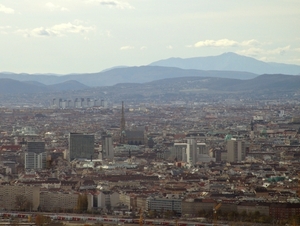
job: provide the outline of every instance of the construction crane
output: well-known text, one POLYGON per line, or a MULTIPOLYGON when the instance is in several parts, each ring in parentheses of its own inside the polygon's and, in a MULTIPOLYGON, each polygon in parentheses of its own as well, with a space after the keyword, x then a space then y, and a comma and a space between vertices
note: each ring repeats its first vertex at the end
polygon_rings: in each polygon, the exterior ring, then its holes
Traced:
POLYGON ((297 193, 298 197, 300 197, 300 173, 298 173, 298 180, 297 193))
POLYGON ((222 206, 222 203, 218 203, 213 209, 213 226, 217 226, 217 213, 218 209, 222 206))
POLYGON ((143 211, 143 209, 140 209, 139 212, 140 213, 139 224, 141 226, 143 226, 144 222, 143 211))

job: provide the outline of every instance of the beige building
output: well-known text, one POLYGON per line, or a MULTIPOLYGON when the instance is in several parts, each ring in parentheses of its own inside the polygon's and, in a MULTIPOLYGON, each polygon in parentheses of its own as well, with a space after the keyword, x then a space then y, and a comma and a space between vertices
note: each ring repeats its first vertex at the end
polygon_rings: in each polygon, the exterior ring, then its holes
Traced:
POLYGON ((2 209, 4 208, 8 210, 15 210, 24 209, 24 208, 28 210, 37 210, 38 207, 40 202, 40 188, 35 186, 13 185, 0 185, 0 208, 2 209), (16 200, 19 199, 19 201, 16 200))
POLYGON ((147 204, 146 200, 148 196, 146 195, 139 195, 136 197, 137 209, 137 210, 142 209, 140 210, 145 210, 147 208, 147 204))
POLYGON ((198 212, 204 211, 209 212, 207 211, 212 211, 213 208, 216 204, 214 200, 206 200, 189 199, 182 201, 182 216, 196 216, 200 213, 198 212))
POLYGON ((56 192, 44 191, 46 192, 41 192, 40 197, 40 207, 42 211, 62 211, 73 210, 75 209, 77 205, 78 193, 64 192, 56 192))
POLYGON ((120 193, 119 197, 120 201, 120 203, 122 203, 127 206, 128 206, 129 209, 135 210, 136 208, 136 200, 135 195, 124 193, 120 193))
POLYGON ((245 160, 246 154, 246 149, 245 142, 241 140, 238 140, 232 139, 227 141, 227 162, 237 162, 245 160))

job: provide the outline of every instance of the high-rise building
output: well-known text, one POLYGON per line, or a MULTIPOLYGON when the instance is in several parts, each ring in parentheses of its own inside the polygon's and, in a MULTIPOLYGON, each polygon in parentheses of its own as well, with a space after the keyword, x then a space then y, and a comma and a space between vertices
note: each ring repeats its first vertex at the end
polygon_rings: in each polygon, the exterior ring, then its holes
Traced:
POLYGON ((27 150, 28 152, 32 152, 37 154, 45 152, 45 142, 39 141, 29 141, 31 142, 27 142, 27 150))
POLYGON ((241 140, 232 139, 227 141, 227 161, 230 162, 237 162, 245 160, 246 152, 245 142, 241 140))
POLYGON ((112 136, 106 133, 103 133, 102 136, 102 151, 101 149, 102 154, 102 158, 104 159, 108 159, 113 160, 114 156, 114 151, 112 139, 112 136))
POLYGON ((95 139, 93 134, 74 133, 70 133, 69 136, 69 152, 68 159, 70 160, 83 158, 85 159, 91 159, 94 153, 94 141, 95 139))
POLYGON ((205 143, 197 143, 196 139, 194 138, 189 138, 188 140, 187 138, 187 143, 174 143, 174 146, 171 152, 171 156, 178 161, 188 162, 192 165, 196 164, 198 162, 205 162, 213 160, 208 156, 207 147, 205 143))
POLYGON ((46 160, 47 156, 46 152, 38 154, 37 154, 33 152, 26 152, 25 155, 25 168, 28 169, 45 169, 47 165, 46 164, 46 160))
POLYGON ((47 155, 45 149, 45 142, 37 141, 27 142, 27 150, 25 153, 25 169, 42 169, 46 168, 46 159, 47 155))

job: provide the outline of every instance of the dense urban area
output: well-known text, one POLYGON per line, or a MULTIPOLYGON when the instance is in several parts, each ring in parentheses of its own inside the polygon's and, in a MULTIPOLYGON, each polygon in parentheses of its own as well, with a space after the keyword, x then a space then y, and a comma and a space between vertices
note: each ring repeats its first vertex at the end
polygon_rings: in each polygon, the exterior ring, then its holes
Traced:
POLYGON ((299 157, 300 153, 300 113, 299 100, 286 98, 282 100, 226 98, 221 100, 172 101, 160 103, 112 102, 108 100, 95 101, 81 97, 71 102, 56 98, 49 101, 49 106, 19 107, 6 107, 2 105, 0 109, 0 150, 1 154, 0 177, 0 208, 2 217, 11 219, 23 213, 29 216, 33 213, 44 217, 52 213, 50 220, 83 220, 74 216, 91 217, 102 217, 101 221, 117 219, 124 224, 125 219, 135 219, 138 224, 148 223, 155 224, 154 219, 164 219, 167 224, 193 221, 200 225, 242 225, 253 224, 278 225, 299 225, 300 203, 299 157))

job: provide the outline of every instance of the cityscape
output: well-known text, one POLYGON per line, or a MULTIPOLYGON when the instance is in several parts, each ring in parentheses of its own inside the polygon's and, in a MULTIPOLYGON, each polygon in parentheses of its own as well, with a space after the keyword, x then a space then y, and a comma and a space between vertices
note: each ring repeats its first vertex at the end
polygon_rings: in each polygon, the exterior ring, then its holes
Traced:
POLYGON ((114 219, 138 219, 142 216, 144 220, 162 219, 174 225, 174 219, 218 225, 242 222, 268 224, 285 224, 289 222, 297 222, 300 209, 299 155, 300 113, 299 103, 296 98, 292 100, 279 101, 273 100, 232 100, 196 103, 172 102, 168 104, 149 104, 110 103, 100 106, 73 108, 66 108, 62 105, 49 106, 48 108, 25 108, 19 109, 1 108, 1 166, 0 207, 4 213, 12 211, 54 214, 53 221, 61 214, 81 214, 94 216, 108 216, 114 219))
POLYGON ((16 1, 1 0, 0 8, 0 225, 27 226, 258 226, 300 226, 300 28, 300 0, 247 1, 175 0, 170 1, 148 0, 45 0, 16 1))

